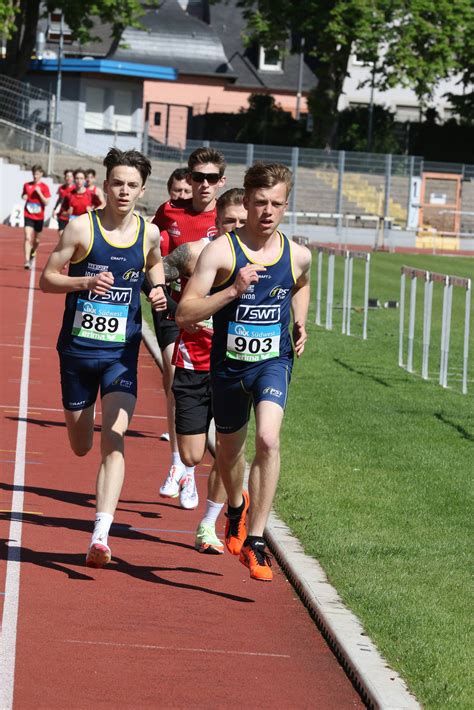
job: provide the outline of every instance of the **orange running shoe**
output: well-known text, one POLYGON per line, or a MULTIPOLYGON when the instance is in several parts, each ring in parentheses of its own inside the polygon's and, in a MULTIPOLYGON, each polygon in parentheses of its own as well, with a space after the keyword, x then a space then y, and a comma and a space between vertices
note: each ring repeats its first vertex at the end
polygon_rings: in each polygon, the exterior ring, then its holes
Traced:
POLYGON ((269 582, 272 581, 273 576, 271 568, 271 562, 272 558, 270 554, 265 551, 265 543, 262 539, 243 545, 240 554, 240 562, 250 569, 250 577, 257 580, 269 582))
POLYGON ((110 562, 111 558, 111 552, 110 548, 106 543, 96 542, 90 545, 86 558, 86 566, 94 568, 102 568, 110 562))
POLYGON ((234 555, 239 555, 243 544, 247 536, 246 523, 247 512, 249 507, 249 495, 247 491, 243 491, 243 495, 244 507, 242 513, 237 518, 229 517, 228 513, 226 513, 227 520, 225 530, 225 544, 229 552, 234 555))

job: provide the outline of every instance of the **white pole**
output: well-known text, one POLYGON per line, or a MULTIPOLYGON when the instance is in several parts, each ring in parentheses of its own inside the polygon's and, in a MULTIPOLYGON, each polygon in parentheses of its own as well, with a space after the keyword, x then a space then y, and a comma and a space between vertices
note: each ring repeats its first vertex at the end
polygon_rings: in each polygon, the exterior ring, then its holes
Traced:
POLYGON ((469 344, 470 322, 471 287, 471 281, 469 278, 466 290, 465 311, 464 347, 463 352, 463 368, 462 391, 463 394, 467 394, 467 382, 468 366, 469 344))
POLYGON ((401 274, 400 289, 400 310, 399 333, 399 367, 404 367, 404 360, 403 356, 404 346, 404 320, 405 300, 406 280, 406 276, 403 270, 401 274))
POLYGON ((444 363, 446 347, 445 343, 446 339, 446 327, 447 311, 448 289, 448 277, 446 277, 444 281, 443 297, 442 318, 441 341, 440 365, 439 378, 439 384, 443 386, 444 380, 444 363))
POLYGON ((363 332, 363 339, 366 340, 367 338, 368 312, 369 289, 370 267, 370 253, 366 256, 365 269, 365 276, 364 299, 364 309, 363 332))
POLYGON ((332 330, 332 311, 333 305, 334 283, 334 279, 335 257, 334 253, 330 253, 328 261, 328 273, 327 296, 326 323, 326 330, 332 330))
POLYGON ((351 253, 349 251, 349 263, 348 286, 347 311, 346 324, 346 334, 351 336, 351 319, 352 297, 353 273, 353 258, 351 253))
POLYGON ((426 272, 425 276, 424 293, 424 307, 423 330, 422 366, 422 379, 428 379, 428 366, 429 350, 430 334, 429 330, 430 324, 430 306, 429 302, 430 288, 431 281, 429 272, 426 272))
POLYGON ((425 375, 424 379, 429 379, 429 357, 431 334, 432 311, 433 293, 434 283, 430 278, 427 284, 427 298, 428 296, 426 319, 426 339, 424 335, 424 347, 426 344, 426 354, 425 371, 425 375))
POLYGON ((321 325, 321 304, 322 282, 322 276, 323 256, 323 252, 320 248, 318 251, 317 284, 316 307, 316 317, 315 322, 317 325, 321 325))
POLYGON ((448 289, 447 312, 446 327, 445 350, 444 366, 443 381, 443 387, 446 388, 448 387, 448 363, 449 359, 450 337, 451 324, 452 306, 453 285, 450 278, 448 281, 448 289))
POLYGON ((408 348, 407 371, 411 373, 413 372, 413 360, 414 338, 415 329, 416 307, 416 300, 417 278, 414 273, 411 277, 410 300, 409 325, 408 328, 408 348))
POLYGON ((350 252, 346 252, 344 260, 344 276, 343 299, 342 324, 342 334, 346 334, 347 314, 348 292, 348 280, 349 268, 350 252))

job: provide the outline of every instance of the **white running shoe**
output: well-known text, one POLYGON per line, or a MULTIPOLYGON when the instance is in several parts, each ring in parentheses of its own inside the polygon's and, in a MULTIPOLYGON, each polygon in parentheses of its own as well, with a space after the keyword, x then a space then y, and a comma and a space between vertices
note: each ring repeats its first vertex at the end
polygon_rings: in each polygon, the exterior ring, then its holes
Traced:
POLYGON ((159 490, 161 497, 170 498, 174 498, 178 497, 182 483, 181 483, 185 474, 184 468, 180 468, 172 464, 165 481, 159 490))
POLYGON ((170 437, 168 432, 165 432, 161 434, 159 438, 163 441, 170 441, 170 437))
POLYGON ((197 492, 195 480, 193 475, 187 475, 179 493, 180 504, 182 508, 189 510, 194 509, 198 506, 199 501, 198 492, 197 492))
POLYGON ((198 552, 208 554, 224 554, 224 545, 218 538, 216 534, 215 529, 213 526, 205 524, 201 522, 197 529, 195 539, 195 548, 198 552))
POLYGON ((106 541, 106 538, 99 538, 91 544, 86 556, 86 566, 94 568, 102 568, 110 562, 111 558, 111 550, 106 541))

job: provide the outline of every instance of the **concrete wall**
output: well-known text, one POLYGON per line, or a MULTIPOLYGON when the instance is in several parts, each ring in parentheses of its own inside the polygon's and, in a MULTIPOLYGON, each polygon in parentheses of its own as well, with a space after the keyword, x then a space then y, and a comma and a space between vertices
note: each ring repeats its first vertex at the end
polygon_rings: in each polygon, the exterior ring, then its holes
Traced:
MULTIPOLYGON (((9 163, 4 161, 0 157, 0 223, 8 223, 10 215, 15 205, 20 205, 23 211, 24 202, 21 198, 22 190, 24 183, 32 179, 31 171, 21 169, 18 165, 9 163)), ((58 184, 48 177, 44 177, 44 182, 49 186, 52 197, 46 208, 46 223, 50 217, 56 203, 58 184)))

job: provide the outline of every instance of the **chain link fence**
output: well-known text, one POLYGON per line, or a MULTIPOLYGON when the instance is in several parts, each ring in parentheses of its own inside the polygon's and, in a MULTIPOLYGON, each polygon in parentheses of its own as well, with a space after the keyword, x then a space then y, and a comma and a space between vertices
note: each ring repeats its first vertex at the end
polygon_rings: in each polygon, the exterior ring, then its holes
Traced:
MULTIPOLYGON (((372 242, 381 246, 394 230, 415 233, 418 227, 420 181, 424 173, 454 174, 462 177, 461 199, 455 211, 459 213, 459 237, 474 239, 474 166, 424 161, 421 157, 318 150, 306 148, 187 140, 185 146, 178 148, 167 145, 145 130, 135 135, 133 147, 145 151, 152 161, 153 174, 141 209, 151 214, 161 202, 167 199, 166 181, 173 168, 186 165, 188 154, 204 143, 223 152, 228 165, 226 173, 228 187, 241 186, 245 170, 256 161, 283 163, 291 167, 294 177, 294 188, 291 194, 287 226, 291 234, 303 234, 310 228, 331 230, 337 242, 355 230, 368 231, 372 242)), ((100 135, 100 124, 95 131, 89 116, 87 125, 92 126, 91 135, 86 134, 79 147, 71 144, 65 138, 65 126, 78 120, 78 104, 61 101, 60 124, 54 124, 55 97, 50 93, 6 77, 0 77, 0 89, 3 99, 0 105, 0 153, 13 162, 25 165, 40 161, 50 174, 61 175, 64 169, 86 164, 96 169, 100 180, 103 176, 102 157, 117 137, 112 134, 100 135)))

